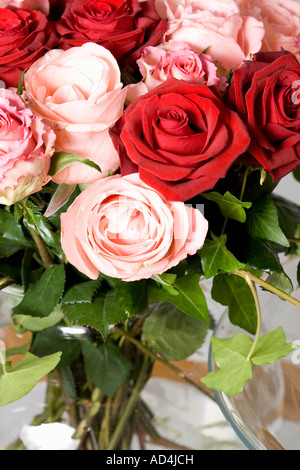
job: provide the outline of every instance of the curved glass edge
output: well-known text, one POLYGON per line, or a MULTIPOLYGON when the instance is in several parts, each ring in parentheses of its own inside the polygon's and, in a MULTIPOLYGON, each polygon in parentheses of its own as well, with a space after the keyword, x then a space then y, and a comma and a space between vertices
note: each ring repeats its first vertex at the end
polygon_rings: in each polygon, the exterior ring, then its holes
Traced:
MULTIPOLYGON (((213 394, 216 401, 226 420, 232 428, 242 442, 247 448, 249 450, 268 450, 243 423, 242 419, 238 413, 234 408, 230 406, 230 402, 229 399, 225 393, 213 390, 213 394)), ((210 372, 214 371, 213 363, 214 364, 212 351, 211 344, 210 344, 208 356, 208 371, 210 372)))

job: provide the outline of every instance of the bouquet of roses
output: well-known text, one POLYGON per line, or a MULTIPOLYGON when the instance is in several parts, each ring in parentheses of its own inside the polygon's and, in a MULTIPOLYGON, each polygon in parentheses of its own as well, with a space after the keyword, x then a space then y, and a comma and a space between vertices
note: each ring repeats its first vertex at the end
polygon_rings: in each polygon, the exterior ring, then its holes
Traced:
MULTIPOLYGON (((282 257, 299 257, 300 206, 273 193, 279 181, 291 172, 300 181, 300 4, 293 0, 213 0, 114 0, 98 1, 1 0, 0 7, 0 133, 0 288, 6 291, 17 285, 23 294, 11 312, 15 331, 30 332, 30 341, 21 348, 1 352, 0 405, 10 403, 29 393, 44 376, 49 376, 48 407, 33 424, 62 422, 68 417, 75 449, 129 449, 134 434, 160 439, 152 424, 151 411, 139 396, 156 360, 187 378, 172 362, 188 357, 200 348, 215 319, 208 307, 209 297, 228 309, 230 322, 245 331, 226 339, 212 338, 212 349, 218 369, 207 374, 195 386, 207 393, 208 389, 222 390, 231 397, 242 392, 245 383, 251 379, 253 365, 272 363, 289 354, 295 346, 287 341, 282 327, 261 336, 262 316, 257 291, 260 287, 300 308, 300 302, 293 294, 295 287, 283 268, 282 257), (50 382, 53 376, 59 379, 60 391, 54 393, 50 382), (23 358, 14 365, 13 355, 22 352, 23 358), (210 290, 202 289, 208 281, 210 290)), ((300 285, 300 264, 295 278, 300 285)))

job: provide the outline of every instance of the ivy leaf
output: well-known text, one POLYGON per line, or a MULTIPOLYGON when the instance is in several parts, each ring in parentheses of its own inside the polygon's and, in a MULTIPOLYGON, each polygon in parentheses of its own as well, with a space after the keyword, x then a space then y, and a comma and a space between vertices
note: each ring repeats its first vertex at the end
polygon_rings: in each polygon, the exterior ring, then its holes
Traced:
POLYGON ((200 254, 202 268, 205 276, 207 280, 208 279, 216 275, 220 271, 230 272, 234 271, 238 269, 243 269, 244 264, 240 263, 230 251, 226 248, 227 236, 226 234, 222 235, 218 237, 211 233, 212 240, 208 239, 207 238, 203 246, 198 252, 199 256, 200 254))
POLYGON ((29 393, 39 381, 56 367, 60 360, 61 354, 60 352, 40 358, 35 356, 28 351, 23 358, 15 365, 11 367, 5 372, 0 375, 0 406, 8 404, 18 400, 29 393))
POLYGON ((227 339, 223 339, 212 337, 211 342, 212 350, 215 363, 219 370, 211 372, 200 380, 208 387, 224 392, 231 397, 241 393, 246 382, 252 379, 252 367, 251 362, 246 360, 248 354, 252 345, 252 340, 246 335, 238 333, 231 338, 227 339))
POLYGON ((160 302, 168 302, 176 306, 180 310, 190 316, 210 324, 210 318, 205 297, 199 284, 200 280, 200 275, 196 273, 192 272, 184 276, 176 279, 172 287, 178 291, 179 295, 173 295, 163 288, 157 286, 155 282, 149 282, 148 287, 148 294, 149 300, 160 302))
POLYGON ((44 271, 39 280, 35 283, 30 285, 24 295, 23 299, 13 310, 13 315, 28 315, 34 317, 45 317, 51 314, 54 310, 62 296, 64 288, 65 278, 65 270, 63 265, 51 265, 44 271))
POLYGON ((12 214, 0 208, 0 257, 7 257, 20 250, 31 246, 31 242, 26 238, 23 232, 21 225, 17 222, 12 214))
POLYGON ((278 329, 263 336, 259 340, 254 350, 252 357, 248 359, 248 355, 253 345, 253 340, 246 335, 237 332, 232 338, 218 338, 212 337, 211 342, 214 360, 216 365, 219 369, 208 374, 200 380, 206 385, 206 386, 225 393, 231 397, 237 395, 242 392, 246 382, 252 379, 252 365, 273 364, 279 359, 288 355, 294 349, 294 345, 286 342, 285 334, 280 326, 278 329))
POLYGON ((275 242, 285 247, 289 247, 290 244, 282 230, 279 224, 278 213, 275 205, 269 198, 264 198, 254 204, 247 218, 246 225, 247 233, 252 237, 275 242))
POLYGON ((254 351, 254 353, 251 359, 251 362, 256 365, 268 364, 272 364, 281 358, 288 356, 294 348, 294 344, 286 342, 286 337, 284 331, 282 327, 278 327, 277 329, 271 332, 266 334, 260 338, 254 351))
POLYGON ((293 285, 290 278, 288 277, 286 273, 282 272, 283 273, 274 272, 270 274, 266 280, 269 283, 275 287, 279 288, 282 291, 288 294, 290 294, 294 291, 293 285))
POLYGON ((116 391, 125 381, 129 374, 131 366, 131 362, 126 358, 115 344, 109 341, 97 347, 91 341, 86 341, 82 343, 82 349, 86 373, 90 381, 104 393, 111 398, 116 391))
POLYGON ((246 215, 245 208, 248 209, 252 206, 252 202, 245 202, 241 201, 234 196, 228 191, 222 196, 219 192, 212 192, 201 194, 204 198, 214 202, 219 206, 221 212, 224 217, 236 220, 242 223, 246 222, 246 215))
POLYGON ((157 305, 145 321, 143 325, 142 336, 142 340, 148 346, 167 360, 175 361, 184 359, 192 354, 201 347, 206 336, 208 328, 208 324, 184 314, 182 311, 168 303, 162 303, 157 305))
POLYGON ((250 265, 254 266, 259 269, 280 272, 282 272, 283 269, 279 259, 278 255, 271 245, 271 244, 262 240, 251 239, 250 241, 249 248, 247 254, 247 260, 250 265))
POLYGON ((211 293, 213 299, 221 304, 221 305, 228 306, 228 312, 231 323, 242 328, 252 334, 254 334, 256 329, 257 315, 254 298, 250 288, 244 279, 236 275, 225 273, 221 273, 214 277, 211 293))
POLYGON ((85 159, 77 155, 71 153, 65 152, 55 152, 51 158, 51 165, 48 173, 51 176, 53 176, 63 169, 75 163, 82 163, 87 165, 95 169, 100 172, 102 171, 99 166, 91 160, 85 159))
POLYGON ((176 280, 177 276, 176 274, 170 274, 164 273, 160 275, 153 275, 151 278, 164 288, 169 294, 174 295, 179 295, 179 293, 177 289, 172 286, 176 280))

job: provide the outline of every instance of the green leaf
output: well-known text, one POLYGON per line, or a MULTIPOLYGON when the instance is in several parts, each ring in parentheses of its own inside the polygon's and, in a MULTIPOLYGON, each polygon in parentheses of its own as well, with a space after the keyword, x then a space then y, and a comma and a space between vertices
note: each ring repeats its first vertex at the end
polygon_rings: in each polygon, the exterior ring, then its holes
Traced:
POLYGON ((116 296, 117 302, 128 318, 132 316, 139 315, 146 308, 148 304, 147 291, 147 283, 145 280, 130 282, 126 282, 119 279, 103 276, 103 278, 107 280, 108 284, 114 289, 116 296))
POLYGON ((61 246, 58 238, 55 235, 48 220, 42 215, 38 213, 34 213, 33 211, 28 211, 23 218, 23 222, 26 227, 32 230, 40 236, 46 245, 57 248, 61 246))
POLYGON ((177 289, 172 286, 176 280, 177 276, 176 274, 167 274, 165 273, 161 275, 153 275, 151 278, 164 288, 169 294, 174 295, 179 295, 179 293, 177 289))
POLYGON ((293 202, 275 194, 271 195, 271 199, 275 205, 277 210, 279 224, 286 237, 294 237, 296 232, 297 226, 300 222, 300 206, 293 202))
POLYGON ((37 332, 51 327, 55 325, 60 322, 63 318, 63 313, 62 309, 59 304, 55 309, 53 313, 46 317, 41 318, 37 317, 33 317, 26 315, 14 315, 13 318, 14 324, 17 329, 21 328, 25 331, 37 332))
POLYGON ((246 382, 252 379, 252 366, 251 362, 246 360, 248 354, 252 345, 252 340, 247 336, 243 334, 237 333, 232 338, 224 339, 212 337, 211 342, 212 350, 215 363, 219 370, 211 372, 200 380, 208 387, 224 392, 231 397, 241 393, 246 382))
POLYGON ((255 334, 257 319, 257 313, 254 298, 250 288, 245 280, 242 278, 233 274, 222 273, 215 276, 211 292, 212 298, 216 301, 225 306, 228 306, 228 312, 231 323, 242 328, 252 334, 255 334))
POLYGON ((109 291, 107 294, 103 293, 98 293, 91 303, 62 304, 62 307, 65 314, 72 324, 77 324, 91 327, 100 332, 103 338, 105 339, 115 324, 123 323, 128 317, 117 301, 115 292, 109 291))
POLYGON ((250 241, 249 248, 247 254, 247 260, 249 264, 259 269, 280 272, 282 272, 283 269, 279 259, 278 255, 271 245, 271 244, 262 240, 251 239, 250 241))
POLYGON ((87 165, 95 169, 100 172, 102 171, 99 166, 91 160, 85 159, 77 155, 71 153, 65 152, 56 152, 51 158, 51 164, 49 172, 48 172, 50 176, 53 176, 63 169, 75 163, 82 163, 87 165))
POLYGON ((21 278, 20 267, 0 262, 0 274, 9 278, 12 279, 18 283, 20 283, 19 282, 21 278))
POLYGON ((203 193, 202 195, 204 198, 214 202, 218 205, 222 214, 226 218, 233 219, 243 223, 246 221, 246 215, 245 208, 248 209, 252 206, 252 202, 245 202, 241 201, 234 196, 228 191, 222 196, 220 193, 216 192, 203 193))
POLYGON ((0 258, 9 256, 14 253, 24 248, 31 246, 31 242, 26 238, 23 232, 21 225, 17 222, 12 214, 0 208, 0 258))
POLYGON ((205 296, 202 291, 199 284, 200 280, 200 275, 192 272, 184 276, 176 279, 176 280, 173 286, 179 293, 179 295, 174 296, 161 287, 157 287, 155 282, 149 282, 148 287, 148 294, 149 300, 160 302, 168 302, 176 306, 180 310, 190 316, 210 324, 210 319, 205 296))
POLYGON ((94 281, 88 281, 73 285, 66 293, 62 299, 61 303, 64 304, 81 303, 88 302, 88 303, 92 302, 93 297, 100 286, 102 280, 98 280, 94 281))
POLYGON ((19 78, 18 83, 17 89, 16 93, 20 95, 21 93, 22 95, 23 89, 23 78, 26 71, 26 69, 24 69, 19 78))
POLYGON ((27 353, 28 352, 28 348, 30 343, 26 343, 18 347, 10 348, 5 350, 5 354, 7 358, 8 357, 16 355, 23 355, 27 353))
POLYGON ((73 334, 69 328, 62 327, 58 325, 56 325, 39 332, 35 334, 31 347, 31 352, 38 357, 42 357, 60 351, 61 355, 60 366, 63 367, 70 365, 81 353, 81 344, 79 339, 75 333, 73 334))
POLYGON ((281 358, 289 355, 294 348, 293 343, 287 343, 285 334, 283 329, 284 328, 280 327, 275 330, 271 332, 266 334, 260 338, 254 351, 254 353, 251 359, 252 363, 256 365, 268 364, 272 364, 281 358))
POLYGON ((296 180, 300 182, 300 166, 298 166, 293 172, 293 176, 294 176, 296 180))
POLYGON ((254 204, 247 218, 246 225, 246 229, 248 234, 252 237, 266 240, 275 242, 285 247, 289 247, 290 244, 280 227, 279 223, 277 210, 275 205, 269 198, 264 198, 254 204))
POLYGON ((157 305, 143 324, 142 335, 142 342, 166 359, 173 361, 185 359, 199 349, 202 345, 205 339, 209 327, 208 324, 184 314, 182 311, 168 303, 162 303, 157 305))
POLYGON ((275 287, 290 295, 293 291, 294 290, 293 285, 290 279, 287 275, 286 273, 282 272, 283 273, 274 272, 270 274, 266 280, 269 283, 275 287))
POLYGON ((110 341, 97 347, 92 343, 88 341, 82 343, 82 349, 84 360, 86 374, 91 382, 104 393, 111 398, 117 390, 125 381, 129 374, 131 366, 131 362, 125 357, 117 346, 110 341))
POLYGON ((0 406, 8 404, 18 400, 29 393, 39 381, 56 367, 60 360, 61 353, 59 352, 46 357, 39 358, 28 352, 17 364, 12 367, 5 373, 0 376, 0 406))
POLYGON ((63 292, 65 280, 65 271, 63 265, 50 265, 44 272, 35 284, 31 284, 25 293, 22 300, 13 310, 13 315, 27 315, 35 317, 46 317, 52 313, 60 300, 63 292))
POLYGON ((252 365, 273 364, 279 359, 288 355, 294 349, 294 345, 286 342, 285 334, 280 326, 278 329, 261 337, 258 342, 251 357, 248 356, 253 345, 253 340, 241 333, 237 333, 231 338, 218 338, 212 337, 211 343, 214 360, 216 365, 219 369, 208 374, 200 380, 208 387, 224 392, 231 397, 241 393, 246 382, 252 379, 252 365))
POLYGON ((207 238, 202 248, 198 252, 200 256, 202 268, 205 276, 208 279, 216 275, 220 271, 230 272, 234 271, 238 269, 243 269, 244 265, 238 261, 235 257, 226 247, 227 239, 227 235, 225 234, 218 237, 211 233, 212 240, 207 238))

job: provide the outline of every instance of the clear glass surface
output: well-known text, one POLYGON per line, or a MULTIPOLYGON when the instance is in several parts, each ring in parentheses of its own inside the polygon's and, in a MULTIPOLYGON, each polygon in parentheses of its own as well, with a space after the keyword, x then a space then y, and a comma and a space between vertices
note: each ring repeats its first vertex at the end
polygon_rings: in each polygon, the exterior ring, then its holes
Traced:
MULTIPOLYGON (((251 450, 300 450, 300 349, 298 348, 287 357, 277 362, 273 365, 254 366, 252 380, 247 382, 242 393, 232 398, 228 397, 225 393, 214 391, 215 397, 225 417, 247 448, 251 450)), ((262 311, 262 333, 267 333, 282 325, 288 341, 300 345, 300 320, 299 309, 287 301, 283 301, 271 293, 259 290, 259 294, 262 311)), ((237 332, 245 332, 234 326, 229 321, 227 312, 225 312, 218 322, 213 335, 219 338, 231 337, 237 332)), ((209 371, 216 370, 211 349, 209 355, 209 371)), ((287 271, 294 272, 298 259, 287 265, 287 271)), ((299 289, 294 291, 293 296, 299 298, 299 289)))

